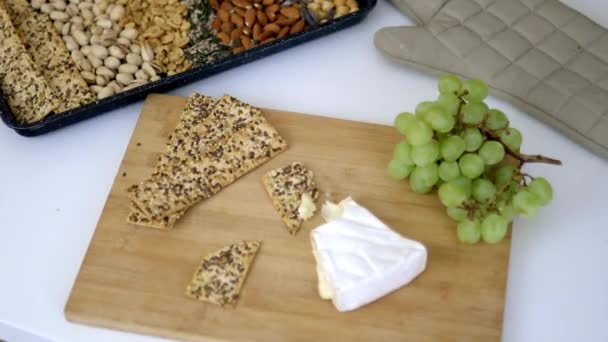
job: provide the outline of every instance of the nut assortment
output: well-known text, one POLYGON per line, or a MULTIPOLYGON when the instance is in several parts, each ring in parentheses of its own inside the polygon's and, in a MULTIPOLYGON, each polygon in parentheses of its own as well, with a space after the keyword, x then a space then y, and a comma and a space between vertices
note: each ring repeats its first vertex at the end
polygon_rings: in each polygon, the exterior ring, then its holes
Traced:
POLYGON ((44 0, 32 0, 31 7, 49 15, 55 27, 61 34, 75 64, 81 72, 81 75, 100 100, 119 92, 128 90, 152 81, 160 79, 161 67, 153 64, 151 58, 144 58, 147 52, 151 53, 149 47, 139 45, 136 41, 139 33, 132 25, 123 27, 118 23, 125 17, 127 0, 119 0, 112 2, 105 0, 70 0, 69 4, 62 0, 52 0, 48 3, 44 0))
POLYGON ((359 10, 359 6, 356 0, 313 0, 307 4, 307 9, 314 14, 319 21, 323 23, 331 19, 336 19, 341 17, 347 14, 355 12, 359 10))
POLYGON ((307 25, 301 14, 300 4, 296 3, 281 2, 277 0, 255 0, 251 2, 247 0, 210 0, 210 4, 217 14, 212 23, 212 28, 216 33, 217 38, 225 45, 230 46, 233 53, 238 53, 258 45, 268 43, 280 38, 303 31, 307 25))
MULTIPOLYGON (((54 44, 53 57, 58 60, 63 58, 63 67, 56 70, 45 61, 50 58, 47 50, 25 45, 43 70, 44 79, 39 78, 40 83, 49 82, 54 88, 53 94, 46 101, 59 104, 45 113, 61 113, 97 99, 102 99, 190 69, 194 66, 206 65, 257 46, 268 43, 355 11, 360 8, 355 0, 10 0, 9 11, 19 26, 27 17, 40 16, 32 23, 25 23, 20 29, 28 32, 28 38, 49 36, 49 47, 54 44), (61 81, 68 86, 59 87, 61 81)), ((6 73, 7 64, 0 55, 0 74, 6 73)), ((21 117, 28 117, 28 113, 21 113, 21 117)))
POLYGON ((119 22, 126 27, 139 30, 141 34, 137 40, 144 46, 151 47, 147 51, 152 63, 170 76, 174 74, 188 70, 192 67, 192 62, 187 60, 183 49, 191 42, 188 35, 191 25, 187 18, 188 6, 175 0, 129 0, 127 4, 127 15, 119 22))

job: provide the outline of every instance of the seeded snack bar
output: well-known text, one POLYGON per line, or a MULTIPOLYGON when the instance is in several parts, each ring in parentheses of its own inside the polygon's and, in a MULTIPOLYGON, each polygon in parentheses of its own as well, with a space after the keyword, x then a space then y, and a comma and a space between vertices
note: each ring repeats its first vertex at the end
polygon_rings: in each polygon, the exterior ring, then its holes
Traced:
POLYGON ((268 194, 272 201, 274 207, 280 214, 282 219, 286 225, 289 233, 293 235, 297 233, 303 221, 298 212, 303 195, 308 194, 314 200, 318 199, 319 194, 313 178, 314 176, 313 172, 307 169, 298 161, 287 166, 270 171, 263 176, 263 183, 268 194))
POLYGON ((203 257, 190 282, 186 289, 186 295, 197 300, 208 302, 222 306, 234 306, 239 297, 242 288, 257 252, 261 246, 261 242, 257 241, 245 241, 228 246, 203 257))
POLYGON ((5 8, 0 3, 0 39, 1 43, 0 48, 0 87, 13 113, 18 121, 29 123, 39 121, 58 107, 58 100, 52 96, 52 90, 48 83, 27 52, 16 31, 5 8))

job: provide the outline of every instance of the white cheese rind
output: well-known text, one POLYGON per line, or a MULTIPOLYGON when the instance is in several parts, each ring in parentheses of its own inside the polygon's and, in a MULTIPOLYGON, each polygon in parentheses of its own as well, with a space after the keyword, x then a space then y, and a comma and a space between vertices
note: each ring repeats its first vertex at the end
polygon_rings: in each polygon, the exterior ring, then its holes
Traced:
MULTIPOLYGON (((311 233, 313 253, 318 264, 319 276, 325 278, 319 280, 320 292, 321 297, 331 297, 336 308, 341 312, 353 310, 378 299, 410 282, 426 268, 427 253, 426 248, 418 242, 404 238, 392 230, 366 209, 358 205, 354 200, 348 198, 337 205, 341 209, 338 217, 315 229, 311 233), (321 289, 324 283, 326 288, 321 289)), ((336 213, 336 208, 332 207, 331 213, 336 213)))

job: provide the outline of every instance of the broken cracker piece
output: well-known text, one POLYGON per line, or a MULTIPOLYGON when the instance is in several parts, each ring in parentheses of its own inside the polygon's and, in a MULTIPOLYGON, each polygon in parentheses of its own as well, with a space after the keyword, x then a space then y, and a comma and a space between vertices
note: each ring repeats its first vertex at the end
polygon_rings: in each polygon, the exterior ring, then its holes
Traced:
POLYGON ((191 283, 186 287, 186 295, 197 300, 208 302, 222 306, 234 306, 239 297, 242 288, 255 256, 261 245, 260 241, 242 241, 242 242, 225 247, 215 252, 209 254, 203 257, 193 276, 191 283))
POLYGON ((280 214, 290 234, 295 235, 300 228, 302 222, 311 218, 315 210, 314 201, 318 199, 319 193, 314 181, 314 176, 313 172, 305 168, 302 163, 296 162, 286 166, 270 171, 263 176, 263 182, 266 190, 272 201, 273 205, 280 214))

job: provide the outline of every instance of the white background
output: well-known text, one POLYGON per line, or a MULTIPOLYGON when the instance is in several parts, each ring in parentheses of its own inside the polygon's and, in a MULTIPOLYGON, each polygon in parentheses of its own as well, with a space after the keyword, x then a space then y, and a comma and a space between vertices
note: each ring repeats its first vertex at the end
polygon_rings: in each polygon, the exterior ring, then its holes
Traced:
MULTIPOLYGON (((154 341, 158 339, 68 323, 64 318, 63 309, 142 106, 138 103, 74 126, 38 138, 23 138, 0 124, 0 338, 16 341, 30 340, 17 329, 55 341, 154 341)), ((564 167, 536 165, 527 169, 531 174, 543 174, 554 184, 555 201, 535 219, 515 221, 503 330, 503 341, 512 342, 565 341, 607 342, 608 335, 608 162, 595 156, 508 104, 493 98, 488 102, 508 113, 514 126, 520 128, 524 135, 524 152, 541 153, 564 160, 564 167)), ((413 109, 416 103, 435 97, 435 80, 422 73, 385 60, 373 47, 373 32, 385 26, 408 25, 413 24, 384 0, 379 4, 364 22, 352 28, 179 89, 172 93, 186 96, 194 90, 215 96, 229 93, 257 106, 297 111, 378 123, 390 124, 396 113, 413 109)), ((608 2, 593 0, 571 0, 566 2, 608 26, 608 2)))

